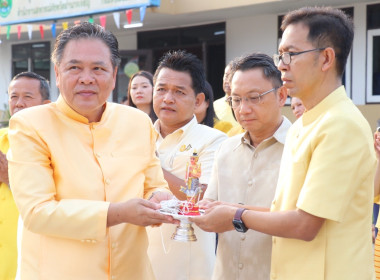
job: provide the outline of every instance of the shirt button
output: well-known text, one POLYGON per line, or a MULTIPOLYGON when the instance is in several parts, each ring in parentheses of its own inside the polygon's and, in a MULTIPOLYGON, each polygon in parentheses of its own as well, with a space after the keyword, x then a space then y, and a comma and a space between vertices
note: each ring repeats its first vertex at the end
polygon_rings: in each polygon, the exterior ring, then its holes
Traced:
POLYGON ((97 158, 100 158, 102 156, 98 153, 95 154, 97 158))
POLYGON ((116 248, 116 243, 112 243, 111 247, 112 249, 116 248))
POLYGON ((258 156, 258 154, 256 152, 254 155, 254 158, 257 158, 258 156))
POLYGON ((277 277, 276 273, 271 273, 271 279, 276 279, 277 277))
POLYGON ((272 202, 273 206, 274 205, 276 204, 276 200, 275 198, 272 202))
POLYGON ((111 276, 111 279, 116 279, 116 276, 111 276))
POLYGON ((243 269, 243 265, 244 266, 241 262, 239 265, 239 269, 243 269))
POLYGON ((109 185, 111 181, 109 181, 111 180, 107 178, 105 181, 105 184, 108 185, 109 185))
POLYGON ((241 239, 242 240, 244 241, 246 239, 246 235, 244 234, 242 234, 241 239))

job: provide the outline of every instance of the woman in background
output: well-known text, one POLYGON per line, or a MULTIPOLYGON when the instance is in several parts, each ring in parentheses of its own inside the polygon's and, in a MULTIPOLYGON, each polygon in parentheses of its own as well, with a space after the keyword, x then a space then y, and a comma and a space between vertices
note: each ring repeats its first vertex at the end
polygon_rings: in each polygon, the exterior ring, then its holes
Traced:
POLYGON ((157 116, 154 112, 152 99, 153 95, 153 75, 146 71, 139 71, 132 76, 129 82, 128 90, 127 95, 128 96, 127 105, 134 107, 143 111, 149 115, 153 123, 157 120, 157 116))

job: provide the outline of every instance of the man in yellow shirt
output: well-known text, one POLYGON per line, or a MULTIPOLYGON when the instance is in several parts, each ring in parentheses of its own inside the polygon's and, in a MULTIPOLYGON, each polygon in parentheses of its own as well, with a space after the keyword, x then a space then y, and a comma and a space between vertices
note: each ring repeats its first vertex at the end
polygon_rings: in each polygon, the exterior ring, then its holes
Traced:
POLYGON ((81 279, 155 279, 146 253, 148 242, 144 226, 174 221, 172 217, 158 213, 160 199, 171 199, 159 162, 155 154, 155 132, 149 117, 139 110, 123 105, 105 102, 114 88, 120 58, 117 39, 114 35, 100 26, 85 22, 61 32, 57 38, 52 58, 55 65, 56 82, 61 94, 57 102, 23 111, 12 117, 9 130, 10 150, 8 154, 10 182, 16 203, 24 223, 22 242, 21 279, 81 279))
POLYGON ((285 16, 282 25, 283 35, 279 48, 280 55, 275 55, 274 60, 282 75, 283 83, 291 97, 300 97, 306 109, 302 117, 297 120, 289 130, 285 145, 275 197, 272 203, 271 210, 245 206, 239 208, 223 205, 209 209, 204 217, 193 219, 203 229, 221 232, 233 229, 243 232, 250 229, 273 235, 271 270, 270 279, 291 280, 358 280, 375 280, 373 261, 372 234, 371 228, 373 195, 373 184, 376 161, 373 146, 372 132, 368 123, 357 108, 347 96, 341 81, 347 58, 351 49, 353 37, 353 24, 342 11, 330 8, 306 7, 292 12, 285 16))
MULTIPOLYGON (((8 173, 8 163, 6 156, 9 147, 8 134, 8 128, 4 128, 0 130, 0 221, 0 279, 13 279, 16 277, 17 263, 17 234, 18 212, 16 205, 15 205, 9 184, 8 173)), ((49 86, 48 82, 44 77, 32 72, 23 72, 16 75, 9 84, 8 91, 8 102, 10 115, 12 116, 17 112, 26 108, 49 103, 49 86)))
POLYGON ((232 59, 225 68, 223 78, 223 89, 226 95, 214 101, 213 103, 216 116, 218 120, 229 123, 232 127, 228 131, 224 131, 229 136, 233 136, 244 132, 241 126, 236 120, 231 109, 226 100, 231 94, 230 80, 231 70, 235 62, 232 59))

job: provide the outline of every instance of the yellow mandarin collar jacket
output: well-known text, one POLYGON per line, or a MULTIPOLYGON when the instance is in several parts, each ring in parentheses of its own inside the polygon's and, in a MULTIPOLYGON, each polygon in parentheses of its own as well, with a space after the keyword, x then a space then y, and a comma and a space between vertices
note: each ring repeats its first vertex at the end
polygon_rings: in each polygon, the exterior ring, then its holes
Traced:
POLYGON ((129 224, 122 224, 110 228, 106 227, 107 213, 110 202, 120 202, 135 198, 148 198, 152 192, 160 188, 167 188, 159 161, 155 155, 155 143, 156 135, 149 117, 139 110, 123 105, 107 103, 100 122, 92 123, 71 109, 61 96, 57 102, 31 108, 17 113, 10 121, 9 140, 10 140, 9 167, 10 179, 15 200, 24 222, 22 245, 21 279, 154 279, 146 252, 148 243, 145 228, 129 224))

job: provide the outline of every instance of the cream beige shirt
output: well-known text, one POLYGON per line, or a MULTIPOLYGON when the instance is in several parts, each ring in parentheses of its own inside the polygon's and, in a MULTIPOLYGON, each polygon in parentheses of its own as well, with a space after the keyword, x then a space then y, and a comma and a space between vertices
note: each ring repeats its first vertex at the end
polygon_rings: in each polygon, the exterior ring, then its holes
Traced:
POLYGON ((376 165, 376 158, 373 146, 373 137, 369 124, 349 98, 342 85, 294 123, 287 136, 276 194, 270 211, 283 211, 300 209, 312 215, 324 218, 325 222, 314 239, 308 242, 295 239, 273 237, 271 280, 375 280, 374 270, 371 225, 372 221, 373 189, 374 176, 376 165))
MULTIPOLYGON (((165 224, 160 227, 154 228, 148 228, 149 246, 148 252, 157 280, 210 280, 213 269, 215 260, 215 233, 208 233, 201 230, 193 224, 196 236, 198 240, 195 242, 180 242, 171 240, 171 236, 175 231, 176 226, 165 224), (168 252, 166 255, 165 248, 168 252)), ((201 169, 202 173, 200 179, 201 184, 208 184, 210 178, 215 152, 223 141, 228 138, 225 134, 217 130, 197 123, 196 118, 194 118, 186 125, 163 138, 159 135, 156 145, 162 167, 179 178, 185 179, 186 165, 195 148, 199 156, 198 162, 201 163, 201 169)), ((157 132, 161 131, 159 119, 155 124, 157 132)))
POLYGON ((155 279, 147 254, 148 241, 145 228, 129 224, 122 224, 107 228, 107 213, 110 202, 120 202, 135 198, 148 198, 152 192, 162 188, 167 188, 159 161, 155 154, 155 144, 156 134, 148 116, 139 110, 123 105, 108 103, 100 121, 95 123, 89 123, 87 119, 73 111, 60 96, 56 102, 23 110, 11 118, 9 132, 10 150, 8 154, 10 180, 14 197, 24 223, 22 246, 21 279, 32 280, 97 280, 155 279))
MULTIPOLYGON (((269 208, 274 197, 278 177, 281 158, 287 131, 292 123, 284 116, 282 123, 273 136, 261 142, 256 148, 251 145, 248 132, 230 138, 222 143, 217 153, 210 182, 204 198, 233 203, 240 203, 269 208)), ((240 233, 236 231, 231 231, 219 234, 217 257, 212 279, 219 280, 268 280, 270 273, 271 245, 272 241, 271 236, 254 231, 249 229, 246 233, 240 233)))

